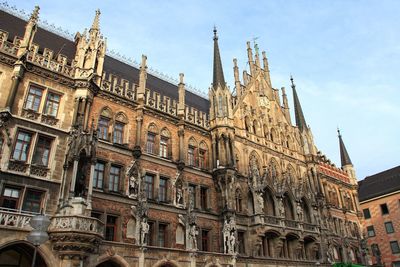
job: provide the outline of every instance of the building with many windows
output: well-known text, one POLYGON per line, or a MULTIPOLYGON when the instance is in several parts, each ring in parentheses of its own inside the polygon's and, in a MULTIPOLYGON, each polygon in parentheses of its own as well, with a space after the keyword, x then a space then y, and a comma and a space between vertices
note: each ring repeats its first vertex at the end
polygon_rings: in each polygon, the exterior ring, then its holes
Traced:
POLYGON ((400 165, 393 168, 367 177, 363 180, 359 182, 359 199, 364 218, 362 222, 364 238, 366 239, 372 258, 372 264, 380 264, 384 266, 392 266, 396 267, 400 266, 400 165))
POLYGON ((295 120, 293 125, 285 87, 279 90, 272 87, 267 56, 247 44, 249 70, 241 78, 234 58, 235 91, 231 92, 225 82, 216 29, 214 32, 214 58, 213 79, 208 99, 186 89, 183 73, 177 85, 147 70, 147 57, 143 55, 139 67, 106 53, 106 43, 100 32, 100 14, 98 10, 89 31, 78 32, 73 39, 38 23, 39 7, 26 19, 3 4, 0 13, 0 130, 1 134, 0 187, 0 262, 7 261, 10 266, 28 266, 33 250, 26 237, 30 230, 29 222, 34 214, 44 213, 50 216, 49 241, 39 247, 38 266, 248 266, 297 266, 328 265, 333 262, 360 262, 362 257, 359 247, 360 216, 355 172, 340 134, 339 139, 342 167, 338 168, 317 150, 302 110, 293 79, 292 84, 295 120))

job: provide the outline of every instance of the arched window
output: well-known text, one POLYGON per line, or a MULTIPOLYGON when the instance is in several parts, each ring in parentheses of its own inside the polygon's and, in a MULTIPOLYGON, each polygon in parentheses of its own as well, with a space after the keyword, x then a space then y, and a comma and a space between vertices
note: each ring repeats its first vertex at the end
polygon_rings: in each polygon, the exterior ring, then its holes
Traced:
POLYGON ((237 212, 242 212, 242 195, 240 189, 238 189, 240 188, 236 189, 235 198, 235 208, 237 212))
POLYGON ((171 144, 171 136, 169 131, 167 130, 169 129, 164 128, 161 132, 160 137, 159 152, 159 156, 165 158, 171 158, 172 153, 171 144))
POLYGON ((158 134, 158 130, 157 126, 153 123, 151 123, 148 128, 147 134, 146 147, 146 152, 150 154, 156 154, 156 135, 158 134))
POLYGON ((188 166, 197 166, 197 156, 196 158, 197 150, 197 143, 196 141, 193 137, 189 139, 188 149, 187 156, 187 162, 188 166))
POLYGON ((110 137, 110 127, 112 116, 112 112, 108 107, 104 108, 100 114, 100 116, 98 122, 98 136, 100 139, 109 141, 110 137))
POLYGON ((206 169, 208 165, 207 166, 208 162, 207 160, 208 156, 208 149, 206 143, 203 141, 202 141, 199 146, 199 149, 198 154, 199 152, 198 159, 198 167, 202 169, 206 169))
POLYGON ((121 112, 119 112, 115 117, 114 129, 113 136, 113 142, 117 144, 123 144, 124 142, 125 130, 125 126, 128 122, 127 118, 125 114, 121 112))

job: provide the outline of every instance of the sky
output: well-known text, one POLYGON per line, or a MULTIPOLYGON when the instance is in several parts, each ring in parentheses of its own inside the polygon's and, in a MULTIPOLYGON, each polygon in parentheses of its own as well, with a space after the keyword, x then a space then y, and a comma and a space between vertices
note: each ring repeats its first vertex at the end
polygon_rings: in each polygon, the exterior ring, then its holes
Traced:
POLYGON ((261 51, 265 49, 269 62, 273 88, 286 87, 292 103, 289 77, 293 75, 307 123, 311 128, 316 146, 339 167, 340 159, 337 131, 339 127, 359 180, 376 173, 400 165, 400 92, 399 88, 400 54, 400 0, 279 0, 257 1, 194 0, 110 1, 106 0, 66 1, 12 1, 7 3, 30 13, 36 4, 40 6, 40 18, 72 33, 90 28, 96 9, 101 9, 100 30, 107 39, 108 48, 139 62, 142 54, 146 54, 148 66, 177 79, 182 71, 185 75, 185 82, 206 94, 212 81, 213 27, 217 26, 222 62, 227 83, 233 90, 233 58, 237 58, 240 73, 247 68, 246 42, 255 39, 261 51))

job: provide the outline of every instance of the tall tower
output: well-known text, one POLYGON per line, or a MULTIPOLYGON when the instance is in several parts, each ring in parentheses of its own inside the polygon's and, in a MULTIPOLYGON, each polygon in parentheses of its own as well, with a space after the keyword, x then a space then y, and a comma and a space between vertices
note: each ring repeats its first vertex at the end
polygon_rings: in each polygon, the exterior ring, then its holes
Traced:
POLYGON ((221 204, 221 208, 229 214, 234 211, 234 196, 235 172, 235 165, 233 148, 234 136, 233 113, 232 104, 232 95, 225 82, 218 43, 217 31, 214 27, 214 35, 213 82, 209 90, 210 108, 210 127, 212 139, 213 171, 213 176, 220 194, 221 204))
POLYGON ((357 184, 357 181, 353 164, 352 163, 344 143, 339 128, 337 131, 338 133, 339 143, 341 162, 341 168, 349 175, 351 183, 353 184, 357 184))

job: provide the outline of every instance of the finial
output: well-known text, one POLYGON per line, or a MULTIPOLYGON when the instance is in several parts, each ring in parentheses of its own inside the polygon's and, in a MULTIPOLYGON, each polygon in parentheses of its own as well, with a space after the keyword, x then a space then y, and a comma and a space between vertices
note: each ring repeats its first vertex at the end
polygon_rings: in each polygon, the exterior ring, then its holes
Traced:
POLYGON ((95 13, 95 17, 92 25, 92 29, 97 29, 98 31, 99 27, 99 18, 101 13, 100 10, 101 9, 97 9, 95 13))
POLYGON ((237 67, 237 59, 235 58, 234 57, 233 62, 235 67, 237 67))
POLYGON ((259 52, 259 48, 257 42, 256 44, 256 40, 260 37, 253 37, 252 39, 254 44, 254 48, 257 55, 259 52))
POLYGON ((338 136, 340 137, 341 135, 339 127, 337 127, 338 136))
POLYGON ((180 79, 180 83, 183 84, 184 82, 184 74, 182 73, 179 74, 180 79))
POLYGON ((267 52, 263 51, 262 52, 263 59, 266 59, 266 53, 267 52))
POLYGON ((214 36, 214 40, 218 39, 217 33, 217 29, 215 25, 214 26, 213 30, 214 36))
POLYGON ((295 87, 294 80, 292 75, 290 75, 290 79, 291 81, 292 87, 295 87))
POLYGON ((141 68, 145 68, 146 67, 146 63, 147 57, 146 55, 142 55, 141 68))
POLYGON ((39 16, 39 12, 40 8, 37 4, 37 7, 36 5, 31 15, 30 20, 35 21, 33 22, 37 22, 39 16))

